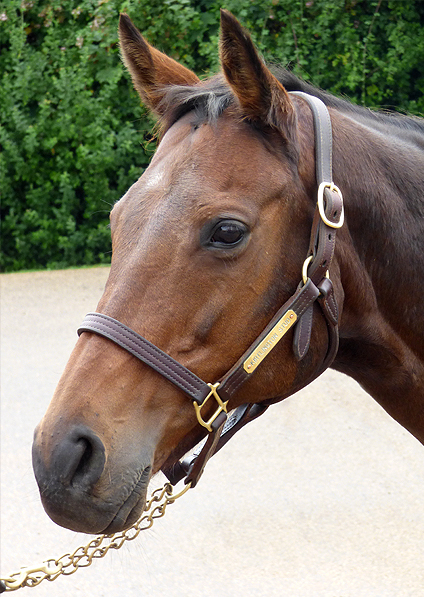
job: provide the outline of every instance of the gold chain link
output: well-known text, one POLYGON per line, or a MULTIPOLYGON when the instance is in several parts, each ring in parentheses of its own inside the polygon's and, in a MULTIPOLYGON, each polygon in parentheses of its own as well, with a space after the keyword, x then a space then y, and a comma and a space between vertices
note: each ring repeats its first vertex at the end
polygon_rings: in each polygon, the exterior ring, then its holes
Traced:
POLYGON ((18 571, 0 579, 3 586, 3 591, 13 591, 23 587, 35 587, 44 580, 53 581, 62 575, 70 575, 75 573, 78 569, 90 566, 94 559, 99 559, 104 557, 110 549, 119 550, 125 542, 136 539, 141 531, 149 529, 153 525, 154 519, 163 517, 168 505, 173 503, 189 489, 192 484, 188 484, 180 493, 173 495, 173 487, 168 483, 163 487, 155 490, 152 494, 144 509, 145 514, 127 530, 110 535, 100 535, 91 540, 87 545, 78 547, 74 552, 65 554, 59 558, 46 560, 40 566, 32 567, 23 567, 18 571))

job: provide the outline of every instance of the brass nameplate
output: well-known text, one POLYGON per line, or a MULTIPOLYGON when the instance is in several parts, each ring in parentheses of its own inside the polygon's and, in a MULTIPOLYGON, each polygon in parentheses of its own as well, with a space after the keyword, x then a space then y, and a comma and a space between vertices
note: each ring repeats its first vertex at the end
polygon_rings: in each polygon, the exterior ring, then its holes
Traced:
POLYGON ((279 320, 268 334, 243 363, 243 368, 248 374, 252 373, 261 362, 265 358, 297 320, 297 314, 292 310, 288 310, 279 320))

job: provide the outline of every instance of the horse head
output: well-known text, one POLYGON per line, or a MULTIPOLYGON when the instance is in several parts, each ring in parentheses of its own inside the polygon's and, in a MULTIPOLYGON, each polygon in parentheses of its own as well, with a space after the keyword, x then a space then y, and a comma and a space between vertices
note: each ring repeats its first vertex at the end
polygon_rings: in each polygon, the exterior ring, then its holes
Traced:
MULTIPOLYGON (((263 63, 249 36, 232 15, 222 11, 220 53, 222 73, 201 82, 195 74, 149 45, 125 14, 121 16, 119 28, 122 56, 142 101, 157 115, 161 132, 159 146, 148 168, 113 208, 110 217, 113 252, 109 279, 96 311, 114 319, 135 331, 204 381, 218 382, 262 332, 284 302, 297 291, 308 248, 317 192, 312 112, 304 101, 290 94, 263 63)), ((33 452, 34 468, 45 510, 55 522, 68 528, 89 533, 114 532, 130 526, 143 511, 150 475, 171 465, 206 434, 184 392, 119 345, 96 333, 81 333, 45 416, 36 429, 33 452)), ((229 410, 245 403, 268 403, 280 400, 300 389, 321 365, 328 346, 326 323, 318 307, 312 307, 314 322, 306 353, 300 359, 292 349, 292 329, 229 400, 229 410)), ((341 285, 335 284, 340 306, 342 302, 341 285)))

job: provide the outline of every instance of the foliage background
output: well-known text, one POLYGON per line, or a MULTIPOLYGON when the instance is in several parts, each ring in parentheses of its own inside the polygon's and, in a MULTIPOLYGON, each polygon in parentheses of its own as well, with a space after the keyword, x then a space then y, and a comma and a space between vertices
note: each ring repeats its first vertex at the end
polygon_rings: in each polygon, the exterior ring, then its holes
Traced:
POLYGON ((267 60, 289 66, 297 73, 321 87, 371 107, 395 108, 419 115, 424 112, 424 2, 419 0, 21 0, 0 1, 0 116, 1 264, 3 271, 45 267, 50 268, 106 262, 110 259, 108 215, 111 206, 141 174, 154 150, 151 134, 153 123, 140 103, 120 62, 117 40, 118 12, 127 12, 149 41, 201 75, 217 70, 219 7, 225 7, 232 11, 249 30, 267 60))

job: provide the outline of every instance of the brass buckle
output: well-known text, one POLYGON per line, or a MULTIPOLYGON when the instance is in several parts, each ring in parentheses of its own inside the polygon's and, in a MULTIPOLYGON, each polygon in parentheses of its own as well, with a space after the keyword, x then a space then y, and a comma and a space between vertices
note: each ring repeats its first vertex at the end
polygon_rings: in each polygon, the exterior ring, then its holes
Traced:
POLYGON ((193 406, 194 406, 198 422, 210 432, 212 431, 212 424, 221 412, 227 413, 227 407, 228 401, 223 402, 218 393, 217 390, 220 384, 218 382, 214 384, 209 383, 207 384, 210 388, 211 391, 209 393, 206 397, 201 405, 193 401, 193 406), (202 418, 201 410, 212 396, 213 396, 218 404, 218 408, 208 421, 206 421, 202 418))
POLYGON ((341 192, 339 188, 332 182, 323 182, 319 185, 318 192, 318 200, 317 202, 320 215, 321 218, 326 225, 332 228, 337 229, 342 227, 344 222, 344 216, 343 197, 341 192), (331 191, 335 191, 340 197, 342 201, 342 208, 340 216, 339 221, 335 223, 329 220, 325 214, 324 203, 324 189, 328 187, 331 191))

